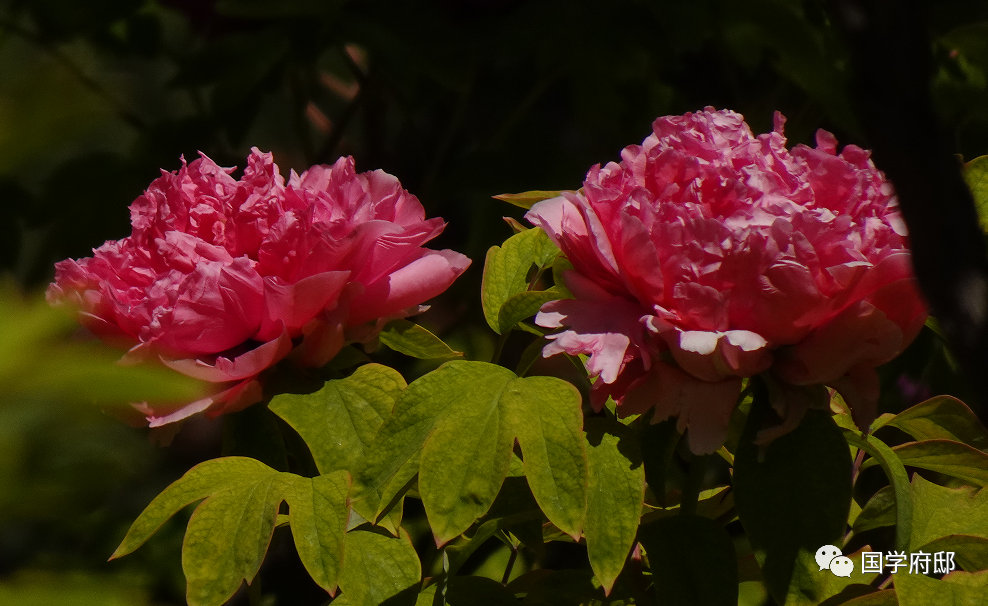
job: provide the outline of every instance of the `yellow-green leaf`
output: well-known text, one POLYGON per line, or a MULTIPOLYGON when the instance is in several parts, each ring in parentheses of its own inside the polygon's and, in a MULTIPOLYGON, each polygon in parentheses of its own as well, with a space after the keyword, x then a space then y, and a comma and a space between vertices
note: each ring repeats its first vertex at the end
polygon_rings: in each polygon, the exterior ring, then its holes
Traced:
POLYGON ((549 199, 560 196, 563 192, 562 190, 557 191, 539 190, 534 190, 525 192, 513 194, 503 194, 492 196, 495 199, 501 200, 525 209, 530 209, 534 204, 543 200, 549 199))

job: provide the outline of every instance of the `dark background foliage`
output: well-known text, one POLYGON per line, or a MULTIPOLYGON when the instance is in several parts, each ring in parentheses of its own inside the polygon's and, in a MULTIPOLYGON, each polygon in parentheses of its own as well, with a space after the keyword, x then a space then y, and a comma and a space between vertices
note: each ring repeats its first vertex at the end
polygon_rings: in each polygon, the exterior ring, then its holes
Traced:
MULTIPOLYGON (((442 216, 450 225, 433 247, 454 248, 474 258, 474 265, 426 320, 453 343, 471 352, 491 348, 477 298, 484 252, 511 233, 499 217, 522 213, 490 196, 532 189, 576 189, 590 164, 617 160, 622 146, 642 141, 656 116, 694 111, 708 105, 742 112, 756 134, 771 129, 774 110, 785 113, 790 144, 812 143, 816 128, 832 130, 841 142, 867 146, 846 94, 848 55, 820 0, 615 0, 605 3, 582 0, 214 0, 0 0, 0 272, 12 274, 25 287, 41 287, 50 280, 55 260, 89 255, 93 247, 129 234, 127 206, 161 170, 172 170, 201 151, 225 166, 242 166, 250 146, 273 152, 284 173, 353 154, 359 170, 385 169, 422 200, 430 216, 442 216)), ((222 429, 214 422, 187 426, 168 450, 146 445, 142 434, 101 419, 79 420, 23 413, 1 420, 19 439, 0 454, 13 462, 0 491, 0 576, 20 588, 43 584, 52 571, 112 572, 121 590, 148 591, 160 603, 180 603, 183 590, 178 558, 181 522, 122 564, 102 565, 124 529, 155 493, 198 460, 219 454, 222 429)), ((968 160, 988 152, 988 3, 954 0, 931 3, 929 23, 936 69, 930 74, 933 97, 956 152, 968 160)), ((887 371, 884 407, 896 410, 928 393, 962 392, 931 334, 924 333, 910 352, 887 371)), ((272 563, 289 588, 297 571, 289 553, 272 563)))

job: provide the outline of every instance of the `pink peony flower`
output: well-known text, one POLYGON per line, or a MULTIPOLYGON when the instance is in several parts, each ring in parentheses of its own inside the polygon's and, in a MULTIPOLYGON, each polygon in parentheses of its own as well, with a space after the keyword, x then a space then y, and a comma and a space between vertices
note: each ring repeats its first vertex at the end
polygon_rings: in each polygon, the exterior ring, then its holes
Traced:
POLYGON ((774 391, 773 404, 785 420, 780 431, 763 434, 764 440, 794 427, 812 399, 802 386, 828 385, 839 391, 854 410, 856 423, 866 427, 875 416, 879 382, 875 368, 899 354, 919 332, 928 314, 912 274, 905 229, 892 188, 864 150, 850 144, 837 156, 834 135, 818 130, 816 150, 801 145, 787 151, 783 134, 784 118, 776 112, 774 132, 754 137, 740 114, 708 108, 702 112, 656 119, 651 137, 622 151, 622 162, 591 167, 581 192, 570 192, 534 205, 525 217, 545 230, 576 268, 563 276, 575 298, 547 303, 535 320, 543 327, 566 329, 553 335, 543 354, 589 354, 587 369, 595 379, 592 404, 599 410, 610 395, 622 416, 654 409, 653 422, 677 415, 680 433, 689 428, 689 444, 695 453, 711 453, 723 443, 743 378, 766 372, 774 391))
POLYGON ((184 374, 216 384, 211 396, 167 409, 136 405, 152 426, 164 425, 204 411, 211 416, 239 410, 261 399, 260 373, 288 356, 302 366, 322 366, 348 342, 372 340, 385 322, 422 311, 418 305, 444 291, 471 263, 464 255, 448 250, 436 251, 421 247, 445 228, 442 219, 426 219, 418 199, 403 189, 396 178, 380 170, 357 174, 352 158, 341 158, 332 166, 314 166, 300 176, 292 172, 286 184, 271 156, 253 149, 239 182, 205 155, 173 173, 163 172, 131 206, 132 235, 103 245, 89 258, 59 262, 47 296, 52 303, 69 302, 79 307, 81 322, 104 341, 130 348, 123 361, 155 359, 184 374))

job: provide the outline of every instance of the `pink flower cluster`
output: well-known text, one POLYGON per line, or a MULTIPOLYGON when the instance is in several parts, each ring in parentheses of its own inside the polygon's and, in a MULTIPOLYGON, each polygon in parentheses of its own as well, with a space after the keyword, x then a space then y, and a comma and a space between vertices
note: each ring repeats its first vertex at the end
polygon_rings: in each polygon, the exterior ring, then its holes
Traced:
POLYGON ((777 113, 774 132, 754 137, 740 114, 708 108, 702 112, 656 119, 651 137, 622 151, 622 162, 592 167, 581 190, 535 204, 526 218, 543 228, 576 268, 563 276, 575 299, 546 303, 536 321, 543 327, 566 329, 553 335, 543 354, 588 354, 594 406, 599 410, 610 395, 624 416, 654 408, 653 422, 677 415, 679 431, 689 430, 689 444, 695 453, 711 453, 723 443, 743 378, 766 372, 776 394, 772 403, 785 419, 783 431, 795 425, 810 403, 804 386, 825 385, 835 388, 850 403, 859 426, 874 419, 878 394, 877 367, 899 354, 919 332, 928 314, 913 277, 905 229, 892 188, 864 150, 848 144, 838 156, 834 135, 818 130, 816 147, 785 148, 782 115, 777 113))
POLYGON ((348 342, 372 339, 387 321, 419 312, 421 303, 441 293, 469 266, 470 260, 457 252, 422 248, 445 228, 441 218, 426 219, 418 199, 403 189, 396 178, 380 170, 357 174, 352 158, 341 158, 332 166, 314 166, 300 175, 292 172, 286 183, 270 155, 254 149, 239 181, 204 155, 176 172, 163 172, 131 206, 132 236, 103 244, 91 258, 59 262, 47 296, 52 303, 68 302, 78 306, 82 323, 104 341, 129 348, 125 362, 155 358, 179 372, 216 385, 211 395, 197 402, 177 404, 167 409, 137 405, 152 427, 167 424, 204 411, 213 416, 238 410, 261 399, 260 373, 288 356, 302 366, 322 366, 348 342))

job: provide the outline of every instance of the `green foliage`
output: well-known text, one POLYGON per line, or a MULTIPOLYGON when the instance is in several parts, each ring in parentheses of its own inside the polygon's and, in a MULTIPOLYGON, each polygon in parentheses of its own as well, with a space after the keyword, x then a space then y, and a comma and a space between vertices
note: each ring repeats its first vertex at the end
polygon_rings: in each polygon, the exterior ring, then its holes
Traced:
POLYGON ((590 564, 606 592, 610 592, 634 544, 641 514, 645 488, 645 472, 636 435, 630 428, 614 420, 591 417, 586 423, 587 440, 588 482, 589 487, 584 531, 590 564))
POLYGON ((559 289, 533 290, 542 272, 551 265, 560 252, 540 228, 534 228, 512 236, 501 246, 494 246, 489 249, 485 263, 481 294, 485 318, 492 329, 499 334, 505 334, 517 325, 519 321, 535 314, 543 303, 563 297, 559 289), (534 264, 535 274, 530 273, 534 264))
POLYGON ((909 477, 902 463, 888 446, 873 436, 862 436, 850 430, 845 430, 845 437, 849 444, 863 450, 875 459, 882 468, 890 482, 895 499, 896 531, 896 548, 901 551, 908 547, 911 534, 914 504, 909 488, 909 477))
POLYGON ((981 225, 982 231, 988 233, 988 156, 982 156, 972 160, 964 165, 963 176, 973 196, 981 225))
POLYGON ((699 516, 683 515, 661 519, 643 526, 639 533, 641 542, 645 548, 653 575, 656 601, 671 606, 688 606, 698 604, 713 606, 735 606, 738 602, 738 570, 734 547, 728 534, 717 522, 699 516))
POLYGON ((309 479, 275 470, 255 460, 242 457, 228 457, 207 461, 195 467, 157 496, 133 524, 112 557, 119 558, 139 548, 173 515, 191 503, 202 501, 191 517, 183 546, 182 561, 188 583, 187 598, 192 606, 220 605, 227 601, 244 581, 251 582, 258 572, 272 535, 281 503, 287 502, 296 547, 306 569, 315 581, 328 591, 333 591, 337 584, 343 557, 343 537, 348 517, 349 476, 344 471, 309 479))
POLYGON ((387 604, 414 604, 421 575, 421 568, 418 557, 407 533, 403 533, 398 537, 393 537, 374 528, 356 529, 346 534, 344 548, 346 556, 339 582, 342 593, 341 603, 353 606, 377 606, 400 594, 409 596, 411 600, 399 601, 388 601, 387 604))
POLYGON ((753 440, 770 410, 766 388, 760 384, 756 386, 754 401, 736 455, 733 481, 738 515, 754 548, 762 553, 760 564, 768 590, 780 603, 785 601, 799 550, 815 553, 819 546, 838 543, 846 525, 851 497, 851 459, 840 429, 826 411, 810 410, 797 429, 771 442, 762 452, 753 440))
POLYGON ((941 604, 953 606, 977 606, 984 603, 985 596, 988 591, 988 570, 976 573, 954 572, 940 580, 933 579, 922 575, 898 575, 895 581, 896 595, 900 606, 923 606, 931 604, 941 604))
POLYGON ((962 402, 950 396, 941 396, 927 400, 893 416, 886 424, 898 428, 912 436, 916 441, 929 440, 951 440, 963 443, 981 450, 988 450, 988 433, 976 415, 962 402))
POLYGON ((462 357, 464 353, 455 351, 426 328, 404 319, 398 319, 385 326, 379 334, 380 342, 391 349, 412 357, 423 359, 446 359, 462 357))
POLYGON ((400 374, 393 369, 377 364, 368 364, 360 367, 348 378, 327 381, 321 390, 311 394, 281 394, 273 398, 269 408, 287 422, 306 442, 320 472, 324 474, 339 470, 354 472, 362 465, 380 429, 391 413, 400 394, 406 385, 400 374))
POLYGON ((543 377, 521 379, 502 367, 478 362, 451 362, 408 385, 366 457, 366 466, 358 473, 354 507, 364 518, 376 520, 419 472, 419 491, 438 543, 443 544, 464 531, 489 509, 509 469, 513 440, 517 437, 524 455, 524 469, 537 501, 551 521, 574 536, 580 533, 586 499, 586 456, 580 432, 581 418, 578 392, 570 385, 558 379, 543 377))
POLYGON ((549 191, 536 190, 513 194, 501 194, 492 197, 525 209, 530 209, 535 203, 560 196, 564 191, 549 191))
POLYGON ((876 590, 870 585, 878 575, 877 573, 862 573, 862 561, 861 552, 867 548, 852 554, 846 554, 855 565, 850 577, 839 577, 833 574, 821 573, 820 566, 815 562, 814 553, 803 550, 799 551, 793 571, 793 576, 785 602, 786 606, 816 606, 828 600, 836 600, 828 603, 840 603, 859 596, 873 594, 876 590))

